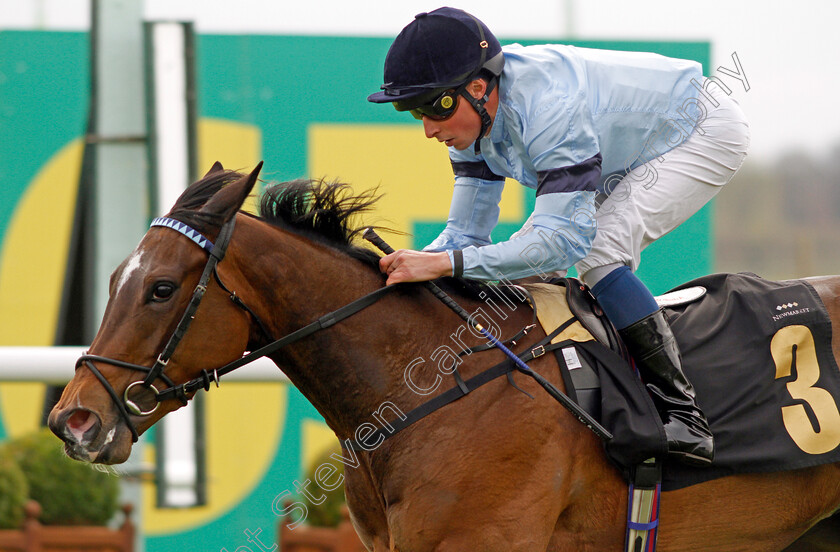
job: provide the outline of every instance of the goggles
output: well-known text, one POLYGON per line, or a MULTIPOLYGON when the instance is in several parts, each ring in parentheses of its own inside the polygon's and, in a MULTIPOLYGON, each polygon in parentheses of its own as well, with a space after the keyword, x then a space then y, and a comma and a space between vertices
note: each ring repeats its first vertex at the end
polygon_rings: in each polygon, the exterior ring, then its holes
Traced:
POLYGON ((413 117, 421 121, 424 116, 437 121, 442 121, 451 117, 454 113, 458 106, 460 86, 458 90, 448 90, 439 95, 433 102, 425 104, 409 110, 413 117))

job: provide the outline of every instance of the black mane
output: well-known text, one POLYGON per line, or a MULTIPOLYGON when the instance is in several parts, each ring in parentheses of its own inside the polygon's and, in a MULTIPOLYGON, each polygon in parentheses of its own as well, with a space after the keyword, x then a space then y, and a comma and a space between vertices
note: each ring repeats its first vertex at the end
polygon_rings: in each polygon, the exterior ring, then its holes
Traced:
POLYGON ((365 230, 368 226, 354 226, 358 215, 369 211, 380 197, 375 188, 355 195, 349 184, 322 180, 301 179, 272 185, 264 191, 260 203, 259 213, 262 219, 272 224, 286 227, 342 250, 353 257, 377 267, 379 256, 372 250, 354 245, 353 240, 365 230))
MULTIPOLYGON (((371 250, 353 245, 353 240, 369 226, 353 227, 352 223, 356 215, 367 212, 380 197, 375 188, 355 195, 349 184, 333 181, 301 179, 273 185, 264 191, 260 204, 260 215, 266 221, 292 229, 344 251, 354 257, 372 265, 378 270, 379 255, 371 250)), ((440 283, 449 290, 476 299, 484 296, 486 284, 478 281, 449 278, 443 278, 440 283)), ((518 297, 516 293, 510 292, 510 298, 518 297)))

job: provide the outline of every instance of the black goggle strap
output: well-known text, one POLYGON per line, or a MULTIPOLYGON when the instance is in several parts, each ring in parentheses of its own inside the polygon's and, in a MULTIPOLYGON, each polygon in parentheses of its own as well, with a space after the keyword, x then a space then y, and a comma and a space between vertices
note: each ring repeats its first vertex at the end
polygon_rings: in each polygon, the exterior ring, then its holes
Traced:
POLYGON ((480 152, 480 142, 490 127, 492 123, 490 116, 484 106, 489 99, 491 92, 496 88, 498 78, 493 77, 488 83, 484 95, 480 98, 476 99, 468 92, 464 89, 461 94, 473 107, 481 119, 481 126, 480 131, 475 141, 475 153, 477 156, 480 152))
POLYGON ((233 231, 236 218, 235 214, 221 229, 215 244, 210 252, 210 256, 186 310, 169 340, 143 381, 143 386, 150 389, 157 378, 161 375, 173 353, 189 327, 206 290, 210 279, 215 270, 216 264, 223 259, 233 231))
POLYGON ((433 111, 437 115, 445 117, 451 115, 455 110, 457 106, 457 96, 459 89, 451 92, 449 91, 444 92, 432 105, 433 111))

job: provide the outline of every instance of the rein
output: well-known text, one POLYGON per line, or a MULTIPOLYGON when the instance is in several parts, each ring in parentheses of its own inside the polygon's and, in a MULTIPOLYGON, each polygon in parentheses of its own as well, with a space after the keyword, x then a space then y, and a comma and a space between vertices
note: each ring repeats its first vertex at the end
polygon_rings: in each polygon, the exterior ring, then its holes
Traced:
POLYGON ((208 391, 211 380, 219 386, 219 377, 260 358, 269 355, 286 346, 302 339, 320 330, 325 329, 373 304, 395 288, 391 285, 376 290, 344 306, 321 317, 315 321, 255 351, 249 353, 240 358, 212 371, 203 370, 201 375, 185 383, 162 390, 156 394, 156 400, 161 401, 176 398, 182 394, 194 392, 202 388, 208 391))
POLYGON ((268 337, 268 332, 260 319, 232 292, 227 289, 219 278, 216 268, 225 255, 234 228, 235 216, 222 227, 215 245, 197 231, 182 222, 163 217, 154 219, 150 226, 162 226, 170 228, 184 235, 209 253, 209 258, 188 305, 171 337, 151 368, 140 365, 96 355, 84 354, 76 361, 76 369, 83 365, 88 367, 109 394, 131 433, 133 442, 137 442, 139 434, 130 416, 149 416, 157 410, 161 402, 171 399, 179 399, 183 405, 187 405, 189 400, 188 394, 201 389, 209 390, 211 380, 218 387, 221 376, 321 330, 327 328, 375 303, 396 287, 390 286, 380 288, 255 351, 212 371, 202 370, 201 375, 178 386, 164 372, 165 367, 188 329, 209 284, 210 276, 214 275, 221 288, 228 293, 233 303, 245 310, 254 318, 264 335, 268 337), (94 361, 146 373, 146 378, 128 384, 121 399, 110 383, 95 366, 94 361), (138 385, 154 392, 155 405, 149 410, 144 410, 129 397, 129 392, 138 385), (160 391, 153 385, 156 379, 161 379, 168 387, 160 391))
MULTIPOLYGON (((520 372, 529 376, 536 381, 556 400, 582 423, 586 427, 604 441, 612 440, 612 435, 587 412, 543 377, 528 366, 526 362, 509 349, 493 335, 474 320, 468 312, 461 307, 432 281, 424 281, 424 286, 438 299, 457 314, 468 324, 477 330, 509 358, 520 372)), ((375 245, 388 255, 395 251, 378 236, 372 228, 368 228, 363 237, 375 245)))

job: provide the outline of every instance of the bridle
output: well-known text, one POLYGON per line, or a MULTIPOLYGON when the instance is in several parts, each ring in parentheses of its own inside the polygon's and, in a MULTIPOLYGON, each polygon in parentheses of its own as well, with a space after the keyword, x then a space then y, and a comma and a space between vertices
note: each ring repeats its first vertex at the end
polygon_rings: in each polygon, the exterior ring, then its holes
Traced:
POLYGON ((76 369, 83 365, 89 369, 104 387, 131 432, 133 442, 137 442, 139 434, 130 416, 144 417, 153 414, 162 402, 171 399, 178 399, 185 407, 189 401, 189 394, 202 389, 209 390, 211 381, 219 386, 221 376, 262 357, 270 354, 315 332, 328 327, 350 316, 371 305, 396 287, 391 286, 380 288, 354 301, 279 339, 272 341, 266 327, 253 311, 222 283, 217 271, 217 265, 224 257, 232 235, 236 218, 235 214, 231 219, 222 226, 215 245, 200 233, 183 222, 165 217, 155 218, 150 226, 163 226, 181 233, 209 253, 209 258, 186 309, 175 329, 151 368, 132 363, 96 355, 84 354, 76 361, 76 369), (199 376, 182 384, 175 384, 164 372, 169 360, 188 329, 209 284, 211 274, 236 305, 249 313, 267 339, 269 344, 219 368, 211 370, 204 369, 199 376), (99 362, 118 367, 145 373, 145 378, 128 384, 121 397, 93 362, 99 362), (144 410, 128 396, 134 387, 141 387, 154 392, 155 406, 148 410, 144 410), (153 383, 159 378, 169 387, 159 391, 153 383))
MULTIPOLYGON (((144 410, 136 403, 130 399, 129 394, 133 388, 140 386, 152 391, 157 396, 159 392, 153 383, 159 378, 170 388, 176 388, 175 384, 164 372, 165 367, 190 325, 207 288, 211 274, 216 273, 216 265, 224 258, 233 230, 236 216, 222 226, 215 245, 201 234, 187 225, 174 219, 162 217, 153 220, 150 227, 162 226, 174 229, 189 238, 210 254, 198 284, 194 290, 188 305, 173 333, 151 368, 140 365, 96 355, 84 354, 77 360, 76 369, 84 363, 97 378, 111 397, 129 428, 134 442, 138 441, 139 435, 129 415, 147 416, 156 411, 161 401, 156 401, 155 406, 149 410, 144 410), (146 373, 145 379, 133 382, 127 386, 121 399, 108 381, 94 365, 94 361, 146 373)), ((189 401, 185 394, 179 394, 178 397, 185 406, 189 401)))

